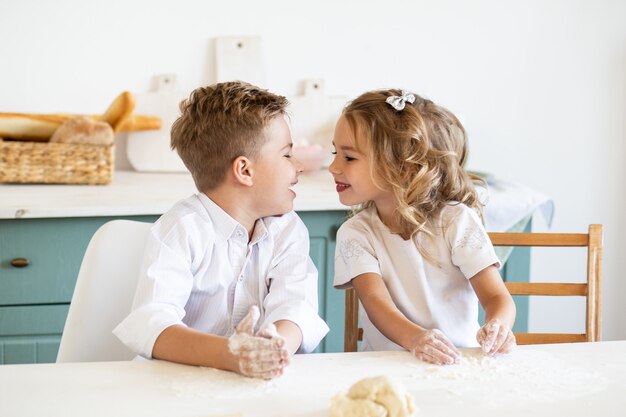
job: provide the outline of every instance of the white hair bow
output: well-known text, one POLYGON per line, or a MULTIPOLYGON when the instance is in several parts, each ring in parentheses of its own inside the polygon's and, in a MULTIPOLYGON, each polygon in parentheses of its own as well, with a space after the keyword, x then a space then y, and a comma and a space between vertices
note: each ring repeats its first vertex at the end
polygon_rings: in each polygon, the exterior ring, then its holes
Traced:
POLYGON ((400 111, 405 108, 405 103, 408 102, 412 104, 415 100, 415 96, 412 93, 402 90, 402 96, 390 96, 386 99, 386 103, 390 104, 395 110, 400 111))

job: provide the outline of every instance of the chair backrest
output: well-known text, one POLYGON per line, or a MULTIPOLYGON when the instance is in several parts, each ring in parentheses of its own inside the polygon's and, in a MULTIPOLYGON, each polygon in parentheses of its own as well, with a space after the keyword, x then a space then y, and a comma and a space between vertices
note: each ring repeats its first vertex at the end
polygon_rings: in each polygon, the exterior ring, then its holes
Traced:
MULTIPOLYGON (((586 297, 586 312, 585 333, 581 334, 553 333, 516 333, 517 344, 532 344, 586 342, 597 341, 601 340, 601 287, 602 265, 603 230, 602 225, 594 224, 589 226, 588 233, 579 234, 575 233, 488 233, 494 246, 555 247, 587 247, 586 283, 566 283, 520 282, 504 282, 511 295, 576 296, 586 297)), ((362 329, 358 327, 358 300, 354 289, 347 289, 345 296, 345 310, 344 351, 353 352, 357 350, 357 342, 362 339, 362 329)))
POLYGON ((137 356, 113 335, 112 331, 130 311, 137 283, 146 242, 152 224, 126 220, 115 220, 106 223, 99 228, 93 236, 87 248, 81 265, 57 356, 57 362, 76 362, 129 360, 137 356))

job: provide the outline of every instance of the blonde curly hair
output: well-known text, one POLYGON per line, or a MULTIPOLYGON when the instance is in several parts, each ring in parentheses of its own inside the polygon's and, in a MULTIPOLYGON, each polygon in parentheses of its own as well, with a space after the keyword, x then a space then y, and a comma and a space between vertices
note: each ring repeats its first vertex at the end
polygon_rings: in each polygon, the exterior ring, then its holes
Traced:
MULTIPOLYGON (((390 190, 396 203, 400 229, 398 233, 406 241, 421 232, 432 235, 429 222, 437 218, 444 206, 454 201, 476 209, 482 218, 482 206, 475 185, 485 183, 478 177, 467 173, 464 168, 468 153, 467 135, 460 121, 448 110, 415 94, 415 103, 406 102, 403 110, 395 110, 386 100, 389 96, 402 96, 402 90, 391 89, 366 92, 345 106, 343 114, 359 143, 358 147, 367 146, 371 178, 379 188, 390 190)), ((372 206, 374 202, 370 201, 357 208, 357 212, 372 206)))

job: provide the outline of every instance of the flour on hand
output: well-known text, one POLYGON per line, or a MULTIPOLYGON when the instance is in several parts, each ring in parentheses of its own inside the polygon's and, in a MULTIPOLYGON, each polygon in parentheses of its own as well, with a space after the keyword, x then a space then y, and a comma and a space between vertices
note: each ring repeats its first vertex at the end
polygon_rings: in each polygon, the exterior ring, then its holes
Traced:
POLYGON ((267 328, 260 334, 254 335, 254 328, 260 316, 260 312, 258 306, 252 306, 249 312, 236 328, 236 333, 231 336, 228 341, 228 347, 230 352, 237 358, 239 367, 239 372, 245 376, 256 378, 270 379, 282 375, 284 367, 289 364, 289 354, 285 346, 285 340, 276 332, 275 328, 267 328))
POLYGON ((329 417, 410 417, 415 416, 416 410, 413 397, 407 393, 405 389, 400 383, 385 376, 379 376, 363 379, 352 385, 347 394, 348 395, 337 394, 331 400, 331 404, 329 417))

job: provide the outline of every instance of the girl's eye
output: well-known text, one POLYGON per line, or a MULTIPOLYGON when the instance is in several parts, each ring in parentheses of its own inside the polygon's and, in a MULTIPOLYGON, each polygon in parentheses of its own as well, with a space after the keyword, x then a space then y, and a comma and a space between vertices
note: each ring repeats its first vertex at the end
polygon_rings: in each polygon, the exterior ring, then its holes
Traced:
POLYGON ((345 160, 349 162, 355 160, 355 158, 350 157, 346 156, 345 159, 347 159, 345 160))
POLYGON ((292 156, 291 154, 287 154, 285 155, 284 156, 284 157, 289 158, 293 157, 292 156))
POLYGON ((331 151, 332 156, 333 155, 336 155, 338 153, 335 151, 331 151))

